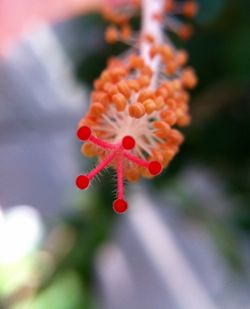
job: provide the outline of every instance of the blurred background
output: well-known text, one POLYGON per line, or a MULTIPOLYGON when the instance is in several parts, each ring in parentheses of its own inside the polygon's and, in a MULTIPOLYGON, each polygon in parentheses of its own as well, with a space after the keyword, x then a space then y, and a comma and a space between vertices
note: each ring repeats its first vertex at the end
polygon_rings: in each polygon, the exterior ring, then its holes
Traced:
MULTIPOLYGON (((3 55, 0 59, 0 309, 179 309, 250 309, 250 101, 250 2, 246 0, 199 0, 200 11, 194 21, 195 33, 189 42, 176 43, 189 51, 191 64, 199 75, 199 85, 192 95, 191 110, 193 121, 191 126, 185 130, 186 141, 178 155, 167 170, 153 181, 144 180, 137 185, 128 185, 126 192, 130 207, 127 214, 118 216, 112 212, 112 201, 114 197, 115 175, 108 169, 87 193, 78 191, 74 184, 75 177, 82 171, 90 169, 95 162, 81 157, 80 144, 75 137, 77 123, 87 109, 92 82, 102 71, 109 56, 124 51, 124 46, 109 46, 104 43, 103 37, 106 24, 98 13, 84 13, 81 9, 68 17, 63 13, 59 19, 38 16, 25 25, 25 34, 10 47, 2 38, 18 26, 19 11, 14 1, 0 0, 0 50, 3 55), (13 16, 12 24, 6 26, 7 16, 13 16), (34 20, 38 24, 33 30, 34 20)), ((46 8, 48 15, 53 5, 51 1, 46 8)))

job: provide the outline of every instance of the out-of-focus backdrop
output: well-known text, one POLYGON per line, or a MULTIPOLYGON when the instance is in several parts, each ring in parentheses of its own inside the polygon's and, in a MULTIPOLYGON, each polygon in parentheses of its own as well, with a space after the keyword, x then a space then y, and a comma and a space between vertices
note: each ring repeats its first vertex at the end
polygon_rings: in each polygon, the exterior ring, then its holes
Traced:
POLYGON ((43 23, 25 35, 0 60, 0 308, 7 309, 186 309, 250 309, 250 73, 250 2, 246 0, 199 0, 200 11, 194 22, 195 34, 189 42, 178 44, 189 51, 191 64, 196 70, 199 77, 199 85, 192 95, 192 125, 185 131, 186 141, 178 155, 166 171, 153 181, 143 181, 137 185, 128 185, 126 192, 130 206, 128 213, 122 216, 115 215, 112 210, 113 191, 115 180, 114 173, 108 169, 88 192, 80 192, 75 188, 74 181, 76 175, 91 168, 95 164, 80 155, 80 144, 75 137, 77 123, 87 108, 91 84, 105 66, 108 56, 124 51, 124 46, 107 46, 103 39, 105 24, 99 14, 87 14, 54 23, 43 23))

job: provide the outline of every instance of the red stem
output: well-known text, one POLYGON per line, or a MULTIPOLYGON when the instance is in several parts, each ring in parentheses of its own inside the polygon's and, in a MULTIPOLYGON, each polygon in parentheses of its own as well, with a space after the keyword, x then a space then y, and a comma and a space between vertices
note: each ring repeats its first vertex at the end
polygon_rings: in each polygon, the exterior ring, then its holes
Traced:
POLYGON ((120 146, 117 144, 112 144, 104 141, 92 135, 89 137, 89 141, 90 141, 98 146, 99 146, 105 149, 116 149, 120 146))
POLYGON ((117 158, 117 192, 117 198, 120 199, 124 199, 124 193, 123 172, 123 154, 121 153, 117 158))
POLYGON ((91 172, 86 175, 89 179, 90 181, 93 178, 102 170, 111 162, 117 153, 117 151, 113 150, 115 151, 112 151, 109 155, 105 157, 103 161, 98 164, 91 172))
POLYGON ((123 152, 124 154, 127 158, 140 166, 147 168, 148 168, 149 164, 149 162, 141 159, 137 157, 126 151, 123 152))

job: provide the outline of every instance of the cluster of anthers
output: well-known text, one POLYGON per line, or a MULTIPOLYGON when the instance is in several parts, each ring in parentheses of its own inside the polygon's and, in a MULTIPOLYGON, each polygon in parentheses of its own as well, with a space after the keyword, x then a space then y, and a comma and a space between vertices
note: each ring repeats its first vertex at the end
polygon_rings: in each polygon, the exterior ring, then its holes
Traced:
POLYGON ((77 135, 80 140, 85 142, 82 148, 83 154, 89 157, 99 157, 99 164, 87 174, 77 176, 76 185, 82 190, 88 188, 91 181, 100 171, 109 166, 115 169, 117 174, 117 198, 113 204, 114 210, 118 213, 126 212, 128 205, 124 198, 124 181, 137 182, 141 176, 148 177, 153 177, 159 174, 170 162, 177 153, 184 137, 176 127, 186 126, 190 123, 188 90, 196 86, 197 80, 193 69, 186 67, 188 56, 185 50, 177 50, 171 42, 167 34, 171 30, 178 34, 181 38, 185 39, 191 34, 191 28, 179 20, 175 15, 182 14, 187 17, 193 17, 198 9, 195 0, 178 1, 170 0, 150 0, 132 1, 121 11, 116 11, 106 8, 103 15, 114 24, 107 29, 106 38, 108 42, 113 43, 120 40, 134 47, 126 56, 110 59, 106 68, 95 82, 89 109, 84 118, 80 121, 77 135), (133 32, 129 23, 130 18, 140 9, 142 10, 143 28, 140 35, 133 32), (162 4, 164 9, 159 11, 162 4), (154 2, 153 7, 148 7, 154 2))

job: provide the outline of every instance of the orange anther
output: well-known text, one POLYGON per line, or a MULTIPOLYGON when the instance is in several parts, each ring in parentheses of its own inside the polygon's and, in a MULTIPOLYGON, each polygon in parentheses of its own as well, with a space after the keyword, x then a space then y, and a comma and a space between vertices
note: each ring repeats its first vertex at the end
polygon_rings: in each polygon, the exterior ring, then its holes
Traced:
POLYGON ((138 103, 131 104, 129 107, 129 113, 131 117, 136 118, 140 118, 145 115, 145 110, 144 106, 140 103, 136 102, 138 103))
POLYGON ((153 74, 153 70, 148 66, 145 65, 142 69, 141 67, 141 71, 142 75, 146 75, 151 78, 153 74))
POLYGON ((155 101, 156 106, 156 110, 158 110, 158 111, 162 109, 165 105, 165 101, 163 97, 162 96, 158 96, 155 101))
POLYGON ((106 82, 107 82, 111 80, 111 76, 109 70, 104 70, 101 75, 100 77, 101 81, 106 82))
POLYGON ((94 81, 94 88, 97 90, 101 90, 103 86, 103 84, 104 84, 102 80, 98 79, 94 81))
POLYGON ((171 60, 167 62, 166 71, 166 72, 168 75, 172 75, 176 73, 177 67, 177 65, 175 61, 171 61, 171 60))
POLYGON ((118 79, 122 77, 125 77, 128 73, 126 69, 121 67, 113 67, 110 69, 110 73, 113 78, 118 79))
POLYGON ((163 165, 167 165, 174 157, 177 151, 175 148, 171 147, 168 146, 164 152, 163 154, 164 156, 163 165))
POLYGON ((150 84, 151 80, 149 76, 145 75, 141 75, 138 79, 138 81, 141 87, 148 87, 150 84))
POLYGON ((183 143, 184 139, 184 137, 182 133, 176 129, 172 129, 169 135, 168 142, 170 145, 171 143, 174 144, 179 145, 183 143))
POLYGON ((120 38, 120 34, 117 28, 113 26, 109 26, 106 31, 105 34, 105 38, 108 43, 112 44, 116 43, 119 39, 120 38))
POLYGON ((125 109, 127 102, 127 100, 123 94, 119 93, 116 94, 112 96, 112 100, 116 107, 117 111, 123 111, 125 109))
POLYGON ((158 54, 160 54, 160 53, 162 49, 160 48, 162 47, 156 44, 155 44, 151 47, 150 52, 150 57, 153 58, 158 54))
POLYGON ((92 104, 91 105, 91 112, 94 116, 98 116, 102 114, 104 112, 104 108, 103 104, 99 103, 100 102, 96 102, 92 104))
POLYGON ((140 91, 138 98, 139 103, 140 102, 143 102, 148 99, 153 99, 154 97, 154 91, 153 91, 149 89, 145 89, 145 90, 140 91))
POLYGON ((186 1, 183 5, 183 13, 186 17, 190 18, 194 17, 197 13, 198 9, 198 7, 197 3, 193 0, 188 0, 190 1, 186 1))
POLYGON ((169 97, 170 93, 168 87, 164 86, 166 85, 161 85, 156 91, 156 95, 158 96, 162 96, 165 100, 166 99, 169 97))
POLYGON ((167 100, 167 105, 169 109, 173 109, 172 110, 176 108, 176 104, 177 105, 175 100, 170 98, 170 99, 167 100))
POLYGON ((152 156, 150 156, 149 160, 152 161, 157 161, 162 163, 163 161, 163 155, 161 149, 154 149, 152 152, 152 156))
POLYGON ((109 103, 109 99, 107 94, 105 92, 101 91, 94 91, 91 96, 91 100, 94 104, 94 102, 99 102, 103 104, 103 105, 107 105, 109 103))
POLYGON ((145 108, 146 113, 149 114, 150 114, 156 110, 156 105, 155 101, 151 99, 148 99, 144 101, 143 104, 145 108))
POLYGON ((126 168, 125 173, 125 175, 128 180, 129 181, 133 182, 137 182, 139 180, 140 176, 140 172, 138 167, 136 166, 130 168, 126 168))
POLYGON ((141 86, 140 85, 138 81, 136 80, 128 80, 127 83, 130 89, 136 92, 137 92, 139 91, 141 86))
POLYGON ((117 85, 118 90, 128 99, 129 99, 131 95, 131 91, 126 81, 120 81, 117 85))
POLYGON ((175 92, 181 90, 182 85, 180 80, 178 79, 174 79, 176 80, 173 80, 171 84, 172 84, 172 88, 175 92))
POLYGON ((96 148, 92 143, 86 142, 88 143, 84 143, 81 148, 81 150, 82 154, 83 154, 88 157, 92 157, 96 156, 97 152, 96 153, 96 148))
POLYGON ((174 0, 166 0, 165 3, 165 11, 168 13, 172 12, 174 10, 175 6, 174 0))
POLYGON ((116 23, 120 25, 129 23, 128 22, 130 17, 126 14, 121 13, 121 14, 118 15, 118 13, 115 20, 115 24, 116 23))
POLYGON ((173 59, 173 54, 174 56, 173 49, 168 45, 164 45, 161 49, 161 53, 165 61, 169 61, 169 60, 173 59))
POLYGON ((145 34, 143 38, 143 39, 149 43, 151 43, 151 44, 155 42, 155 37, 151 34, 145 34))
POLYGON ((187 40, 191 37, 193 33, 193 29, 192 26, 188 25, 184 25, 180 27, 178 31, 178 34, 182 40, 187 40))
MULTIPOLYGON (((190 100, 190 96, 188 92, 184 91, 180 92, 182 93, 178 93, 180 94, 177 96, 180 101, 184 102, 188 102, 190 100)), ((181 80, 180 81, 181 83, 181 80)))
POLYGON ((168 136, 171 130, 170 126, 166 123, 162 121, 155 121, 153 124, 153 126, 157 129, 155 133, 157 137, 166 139, 168 136))
POLYGON ((110 57, 107 62, 108 66, 108 68, 119 67, 123 67, 124 65, 122 61, 121 60, 121 59, 114 57, 110 57))
POLYGON ((131 55, 129 58, 129 64, 131 68, 136 68, 140 69, 140 68, 144 67, 145 63, 143 59, 139 56, 135 55, 131 55))
POLYGON ((182 66, 186 64, 188 60, 188 55, 186 51, 184 50, 180 50, 176 55, 176 56, 175 60, 178 66, 182 66))
POLYGON ((160 115, 162 120, 163 120, 171 126, 172 126, 176 123, 177 119, 176 115, 173 111, 169 110, 165 110, 160 113, 160 115))
POLYGON ((132 30, 130 26, 127 24, 126 24, 122 26, 121 33, 121 38, 125 41, 129 41, 127 40, 131 39, 132 34, 132 30))
POLYGON ((104 87, 103 85, 103 89, 109 96, 113 96, 113 95, 118 93, 118 89, 116 85, 111 83, 105 83, 104 87))
POLYGON ((184 115, 179 118, 178 117, 177 124, 181 127, 183 127, 189 125, 191 121, 191 119, 190 115, 186 114, 184 114, 184 115))
POLYGON ((197 78, 195 73, 193 69, 189 68, 188 68, 184 70, 182 75, 181 78, 182 83, 184 87, 191 89, 195 87, 197 84, 197 78))

